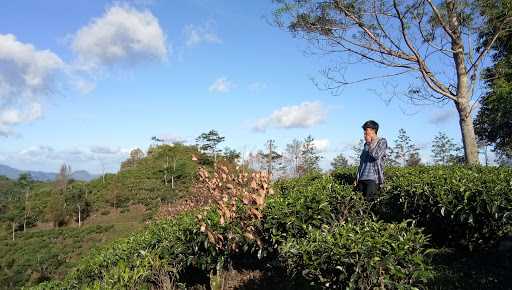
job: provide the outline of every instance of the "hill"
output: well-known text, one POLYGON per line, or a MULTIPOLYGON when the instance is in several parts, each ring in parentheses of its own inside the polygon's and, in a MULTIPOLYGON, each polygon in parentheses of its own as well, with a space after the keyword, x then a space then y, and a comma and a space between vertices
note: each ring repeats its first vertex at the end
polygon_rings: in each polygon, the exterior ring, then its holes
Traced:
MULTIPOLYGON (((58 174, 57 173, 49 172, 38 171, 24 170, 17 169, 9 166, 0 164, 0 176, 5 176, 16 181, 22 173, 27 173, 31 175, 32 179, 39 181, 54 181, 58 174)), ((76 180, 85 181, 89 181, 93 179, 99 177, 84 170, 79 170, 72 173, 71 178, 76 180)))

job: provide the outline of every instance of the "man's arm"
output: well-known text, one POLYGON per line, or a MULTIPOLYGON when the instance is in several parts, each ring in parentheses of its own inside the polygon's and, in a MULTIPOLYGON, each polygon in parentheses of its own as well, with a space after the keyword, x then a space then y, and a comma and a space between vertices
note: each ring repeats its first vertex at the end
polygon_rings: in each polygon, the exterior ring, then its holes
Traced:
POLYGON ((377 160, 381 158, 386 154, 387 148, 387 140, 384 138, 380 138, 375 146, 369 146, 369 150, 368 151, 371 157, 376 159, 377 160))

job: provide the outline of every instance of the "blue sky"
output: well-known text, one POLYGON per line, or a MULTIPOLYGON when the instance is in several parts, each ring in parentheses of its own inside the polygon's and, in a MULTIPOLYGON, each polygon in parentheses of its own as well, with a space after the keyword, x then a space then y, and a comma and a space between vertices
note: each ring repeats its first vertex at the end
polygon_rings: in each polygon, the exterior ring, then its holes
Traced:
MULTIPOLYGON (((362 136, 361 123, 373 118, 381 124, 380 134, 392 142, 402 127, 421 148, 422 159, 429 160, 431 140, 437 132, 443 131, 456 140, 460 140, 457 117, 451 104, 444 107, 423 106, 414 107, 397 98, 388 103, 383 100, 390 97, 389 85, 408 83, 409 77, 363 82, 346 87, 336 95, 317 88, 311 78, 322 81, 321 70, 337 59, 307 54, 307 43, 268 23, 273 8, 271 1, 216 1, 212 0, 168 1, 35 1, 2 1, 0 5, 0 67, 4 72, 0 74, 0 163, 23 169, 56 171, 62 162, 69 163, 74 170, 84 169, 91 172, 116 171, 131 148, 147 149, 153 136, 162 136, 169 139, 177 138, 190 143, 202 132, 215 129, 226 137, 225 145, 247 153, 262 148, 269 138, 275 139, 281 149, 294 138, 302 139, 309 134, 316 138, 323 155, 322 165, 325 169, 337 153, 350 154, 350 149, 362 136)), ((365 76, 377 69, 367 65, 352 65, 348 70, 347 76, 365 76)))

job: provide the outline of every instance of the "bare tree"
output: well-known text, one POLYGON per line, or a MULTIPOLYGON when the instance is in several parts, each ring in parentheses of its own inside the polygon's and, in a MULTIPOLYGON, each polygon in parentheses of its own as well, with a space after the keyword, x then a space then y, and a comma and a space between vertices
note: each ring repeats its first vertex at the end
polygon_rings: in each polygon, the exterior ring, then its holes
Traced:
POLYGON ((285 154, 288 165, 291 172, 291 176, 292 176, 296 177, 300 175, 300 169, 303 162, 302 163, 302 158, 301 151, 302 153, 303 142, 297 139, 294 139, 288 144, 286 146, 285 154))
POLYGON ((57 189, 61 191, 62 193, 66 191, 67 189, 68 182, 70 178, 72 173, 70 165, 66 165, 65 163, 61 165, 56 181, 56 185, 57 189))
POLYGON ((482 15, 479 10, 485 6, 500 5, 501 0, 484 0, 480 1, 460 0, 364 0, 273 0, 280 6, 275 10, 276 23, 282 27, 286 27, 297 36, 302 36, 323 53, 336 55, 340 61, 339 65, 349 65, 355 63, 369 63, 384 69, 385 73, 367 76, 353 80, 346 80, 343 68, 337 66, 328 68, 324 71, 327 81, 327 88, 335 90, 345 85, 378 78, 387 78, 401 76, 407 74, 415 77, 406 90, 406 95, 413 104, 424 104, 453 102, 458 112, 460 128, 463 141, 466 162, 472 164, 479 163, 477 146, 471 114, 474 108, 473 98, 475 89, 478 85, 481 67, 498 37, 506 31, 512 29, 512 19, 509 15, 497 16, 493 19, 482 15), (496 23, 497 28, 485 43, 479 42, 479 33, 488 33, 485 23, 496 23))

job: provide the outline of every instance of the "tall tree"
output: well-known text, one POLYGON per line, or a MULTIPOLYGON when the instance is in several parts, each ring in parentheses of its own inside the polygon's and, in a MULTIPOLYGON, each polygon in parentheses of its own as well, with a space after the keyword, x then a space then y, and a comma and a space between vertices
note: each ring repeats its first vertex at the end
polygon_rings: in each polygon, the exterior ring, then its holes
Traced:
POLYGON ((302 168, 303 163, 302 156, 301 151, 302 153, 303 142, 297 139, 293 139, 290 143, 286 145, 285 154, 285 158, 286 162, 291 174, 290 175, 294 177, 301 175, 300 169, 302 168))
POLYGON ((418 165, 419 161, 419 150, 408 135, 405 129, 401 128, 397 137, 394 141, 394 145, 391 151, 393 159, 398 162, 400 166, 414 165, 418 165))
POLYGON ((121 165, 121 170, 124 170, 134 166, 136 163, 144 158, 144 152, 139 148, 135 148, 130 151, 128 159, 122 162, 121 165))
MULTIPOLYGON (((475 120, 475 128, 477 136, 483 143, 494 144, 494 149, 498 154, 512 158, 512 32, 509 30, 504 33, 495 41, 493 59, 493 65, 484 71, 484 76, 486 87, 486 92, 480 102, 481 107, 475 120)), ((484 13, 492 18, 497 16, 501 17, 512 15, 512 1, 508 0, 503 0, 498 5, 484 6, 484 13)), ((484 43, 492 42, 492 37, 501 24, 489 22, 491 23, 485 23, 488 31, 480 35, 484 43)))
POLYGON ((410 154, 406 162, 406 166, 416 166, 421 165, 421 158, 419 154, 419 152, 414 152, 410 154))
POLYGON ((209 132, 203 133, 196 138, 196 145, 197 143, 199 149, 204 152, 208 152, 216 161, 216 155, 220 152, 218 148, 217 150, 218 145, 224 141, 225 137, 221 136, 216 130, 210 130, 209 132))
POLYGON ((301 152, 301 156, 303 161, 304 171, 306 173, 314 172, 316 171, 320 171, 319 161, 323 158, 321 157, 314 143, 315 139, 309 134, 304 140, 301 152))
POLYGON ((258 154, 261 159, 266 165, 266 170, 270 177, 279 167, 280 167, 282 158, 283 158, 283 155, 277 152, 277 147, 274 140, 271 139, 266 142, 266 147, 265 151, 259 151, 258 154))
POLYGON ((458 149, 457 145, 447 134, 443 132, 439 132, 437 136, 435 136, 432 145, 432 159, 435 164, 443 164, 443 165, 451 163, 457 158, 457 153, 458 149))
POLYGON ((474 90, 478 85, 481 68, 497 38, 512 27, 512 17, 507 14, 482 14, 481 1, 487 6, 498 5, 504 0, 483 0, 479 1, 463 0, 327 0, 274 0, 278 6, 274 13, 277 25, 287 28, 295 35, 304 37, 315 47, 325 54, 335 54, 338 61, 335 66, 326 69, 327 88, 336 90, 348 84, 379 78, 392 78, 407 74, 412 76, 411 83, 407 85, 405 94, 413 104, 422 103, 440 103, 453 102, 459 114, 459 123, 465 151, 465 158, 468 163, 475 164, 479 163, 478 152, 472 118, 472 102, 474 90), (378 67, 375 74, 365 75, 359 79, 347 80, 346 69, 341 66, 357 63, 369 63, 378 67), (483 32, 489 32, 488 41, 482 45, 476 36, 483 32), (485 22, 495 24, 496 29, 490 32, 486 29, 485 22))
POLYGON ((236 163, 240 160, 241 157, 241 153, 234 149, 227 147, 224 148, 223 157, 226 159, 231 162, 236 163))
POLYGON ((24 211, 23 224, 23 230, 25 233, 27 225, 27 221, 31 214, 31 210, 30 193, 33 182, 32 178, 31 178, 30 174, 26 173, 22 173, 18 178, 17 182, 21 189, 23 193, 24 197, 24 202, 23 207, 24 211))
POLYGON ((72 211, 76 213, 75 220, 78 224, 78 227, 81 227, 83 219, 86 219, 89 214, 90 210, 90 203, 87 197, 87 192, 85 187, 85 183, 78 182, 72 184, 66 195, 66 203, 71 205, 76 206, 76 211, 72 211))
POLYGON ((70 165, 63 163, 60 168, 59 173, 56 179, 56 187, 58 191, 62 194, 66 191, 68 183, 72 173, 70 165))
POLYGON ((349 166, 348 160, 344 155, 340 153, 335 157, 331 163, 331 165, 333 169, 347 167, 349 166))

